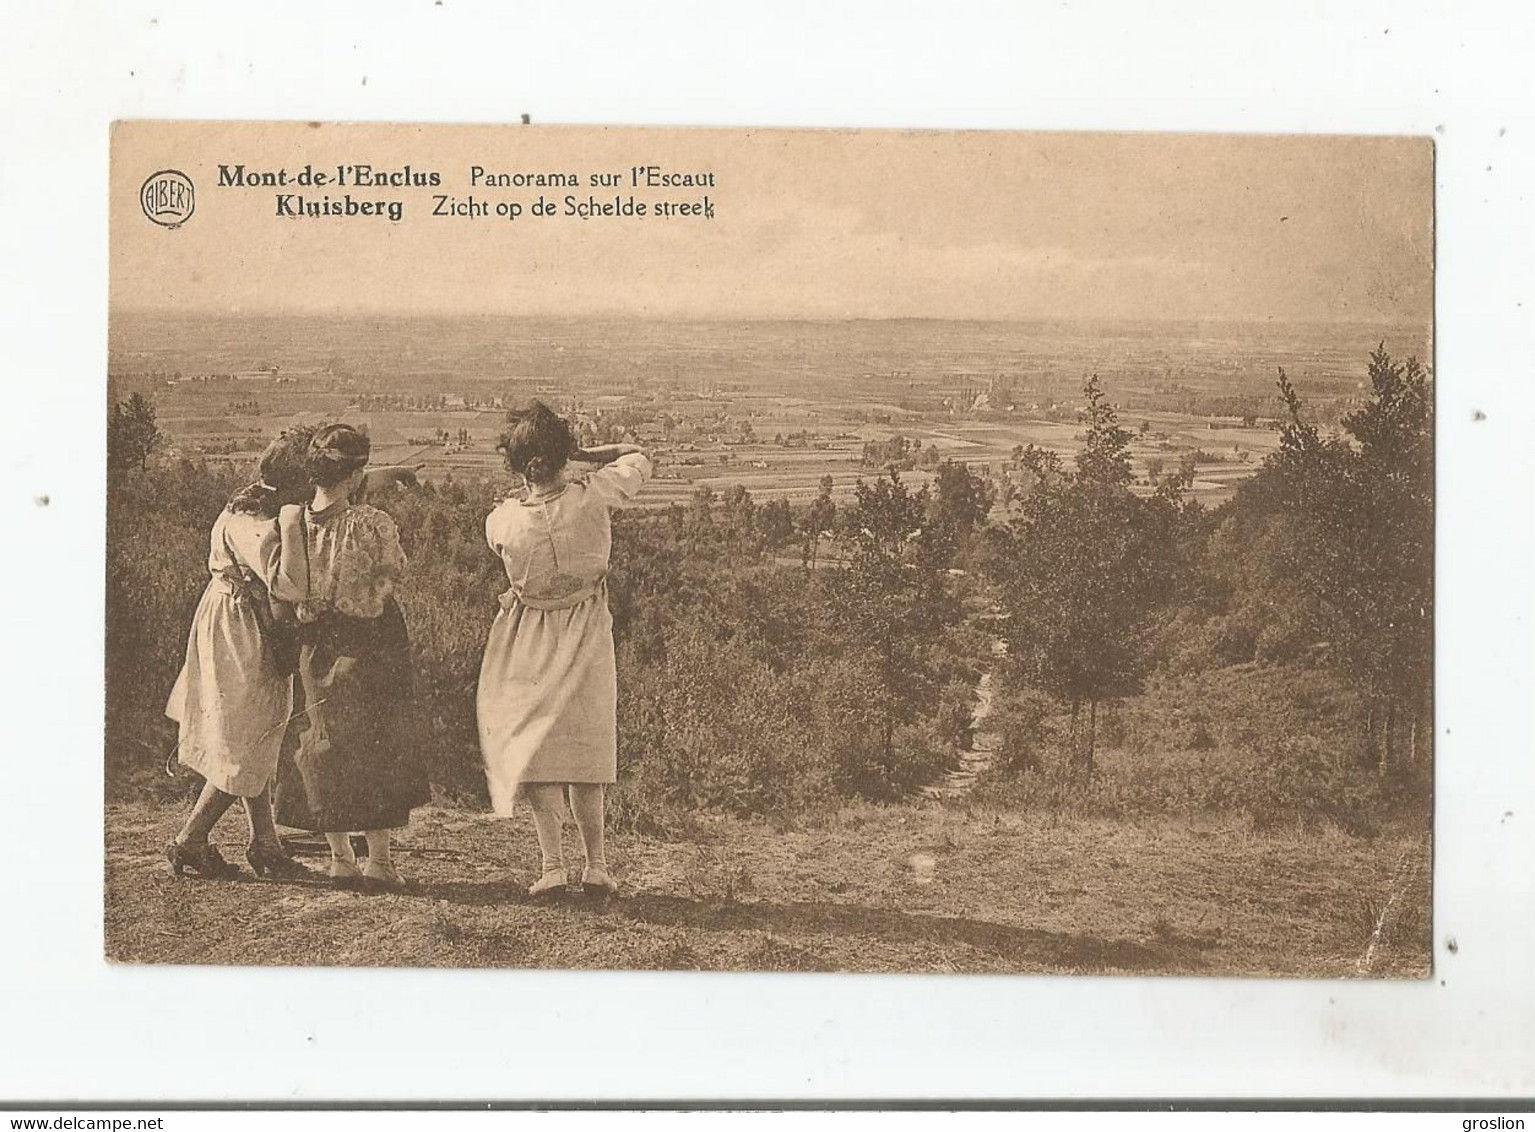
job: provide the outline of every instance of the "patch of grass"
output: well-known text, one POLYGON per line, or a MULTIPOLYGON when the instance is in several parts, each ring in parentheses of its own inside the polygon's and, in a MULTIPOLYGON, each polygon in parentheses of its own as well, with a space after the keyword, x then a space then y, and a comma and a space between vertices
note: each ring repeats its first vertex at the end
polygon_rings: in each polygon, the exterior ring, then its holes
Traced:
POLYGON ((615 832, 628 833, 666 842, 707 842, 712 836, 709 824, 702 820, 698 810, 659 798, 637 787, 633 780, 622 778, 606 792, 607 829, 615 832))
POLYGON ((716 904, 734 905, 753 890, 751 872, 740 859, 728 850, 715 846, 696 846, 693 851, 693 857, 686 881, 690 898, 716 904))
POLYGON ((707 969, 693 948, 679 935, 664 941, 652 953, 653 965, 660 969, 678 971, 695 971, 707 969))
POLYGON ((1217 928, 1213 933, 1201 930, 1209 914, 1207 910, 1190 929, 1185 930, 1164 912, 1158 912, 1150 924, 1150 932, 1157 941, 1171 947, 1198 950, 1208 950, 1219 946, 1221 930, 1217 928))
POLYGON ((765 932, 755 947, 748 954, 747 959, 751 970, 773 971, 827 972, 834 969, 817 955, 803 948, 785 942, 765 932))
POLYGON ((1418 953, 1430 950, 1432 905, 1426 853, 1413 853, 1409 848, 1396 872, 1386 885, 1350 893, 1342 903, 1341 918, 1348 931, 1358 942, 1359 951, 1373 958, 1382 953, 1418 953))
POLYGON ((461 943, 466 937, 465 927, 456 919, 439 907, 434 908, 429 926, 429 935, 432 940, 450 944, 461 943))

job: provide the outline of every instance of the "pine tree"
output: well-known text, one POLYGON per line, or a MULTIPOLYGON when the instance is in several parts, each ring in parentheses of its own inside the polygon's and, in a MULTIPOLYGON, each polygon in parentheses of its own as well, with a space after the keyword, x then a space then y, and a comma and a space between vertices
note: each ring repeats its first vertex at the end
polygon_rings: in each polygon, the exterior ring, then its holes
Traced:
POLYGON ((854 504, 845 520, 851 555, 846 569, 838 573, 829 589, 835 614, 848 641, 875 656, 881 688, 882 740, 887 764, 892 756, 896 726, 917 718, 936 693, 936 680, 924 656, 921 643, 955 619, 958 611, 946 589, 942 541, 928 519, 929 493, 925 487, 913 494, 893 470, 873 482, 857 481, 854 504))
POLYGON ((1370 400, 1343 420, 1344 436, 1324 438, 1304 417, 1304 405, 1281 369, 1279 391, 1287 413, 1279 449, 1243 496, 1250 509, 1264 511, 1284 527, 1284 538, 1270 541, 1269 579, 1274 588, 1294 594, 1308 615, 1312 637, 1326 644, 1333 661, 1347 671, 1370 703, 1368 732, 1382 776, 1391 776, 1402 768, 1400 735, 1405 729, 1409 763, 1430 713, 1433 629, 1433 481, 1432 400, 1427 373, 1415 358, 1395 362, 1381 344, 1369 357, 1370 400))
POLYGON ((945 460, 937 466, 929 507, 929 519, 947 546, 947 557, 952 558, 969 540, 975 531, 983 525, 996 499, 996 493, 990 484, 960 462, 945 460))
POLYGON ((109 419, 107 440, 109 465, 123 470, 137 466, 141 470, 146 470, 149 456, 161 444, 162 436, 158 428, 155 408, 150 400, 135 392, 126 401, 115 404, 109 419))
POLYGON ((1022 676, 1031 684, 1065 702, 1071 709, 1073 725, 1072 766, 1088 777, 1094 768, 1097 708, 1101 701, 1137 691, 1149 661, 1142 641, 1150 617, 1172 593, 1180 502, 1176 483, 1165 483, 1152 498, 1140 498, 1131 492, 1130 433, 1120 426, 1095 377, 1085 384, 1081 420, 1087 429, 1072 472, 1055 452, 1028 446, 1018 459, 1033 481, 993 563, 1010 619, 1010 652, 1022 676))

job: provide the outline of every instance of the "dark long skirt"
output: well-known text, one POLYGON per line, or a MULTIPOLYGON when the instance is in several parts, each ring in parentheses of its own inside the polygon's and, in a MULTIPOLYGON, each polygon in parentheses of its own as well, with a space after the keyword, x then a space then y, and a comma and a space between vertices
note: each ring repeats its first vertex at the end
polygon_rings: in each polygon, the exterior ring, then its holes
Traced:
POLYGON ((293 719, 284 742, 274 801, 276 821, 288 827, 323 832, 347 832, 397 828, 407 824, 411 809, 430 800, 414 694, 413 668, 405 623, 397 603, 390 599, 380 617, 364 619, 331 614, 301 630, 293 719))

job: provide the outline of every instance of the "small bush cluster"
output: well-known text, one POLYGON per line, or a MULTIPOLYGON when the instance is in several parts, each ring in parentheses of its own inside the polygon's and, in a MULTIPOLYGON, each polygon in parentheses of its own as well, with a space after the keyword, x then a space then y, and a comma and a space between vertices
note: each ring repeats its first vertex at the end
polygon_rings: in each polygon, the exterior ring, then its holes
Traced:
POLYGON ((792 815, 823 809, 848 796, 891 801, 930 781, 952 764, 961 732, 969 728, 969 688, 963 713, 951 688, 935 720, 895 724, 886 736, 888 693, 879 683, 871 657, 809 657, 784 672, 688 622, 666 632, 662 654, 645 664, 638 660, 639 647, 631 644, 621 651, 618 714, 622 804, 614 813, 620 827, 627 820, 642 828, 646 813, 704 809, 763 815, 792 815))
POLYGON ((1360 702, 1337 678, 1316 670, 1247 665, 1182 679, 1164 679, 1146 693, 1106 713, 1099 732, 1104 745, 1092 777, 1084 777, 1070 759, 1069 721, 1048 701, 1014 691, 1000 696, 988 726, 1002 738, 998 759, 977 786, 978 796, 993 803, 1028 809, 1106 816, 1245 814, 1259 830, 1283 823, 1330 823, 1349 833, 1369 837, 1392 815, 1426 812, 1430 778, 1426 765, 1415 775, 1382 779, 1360 748, 1360 702))

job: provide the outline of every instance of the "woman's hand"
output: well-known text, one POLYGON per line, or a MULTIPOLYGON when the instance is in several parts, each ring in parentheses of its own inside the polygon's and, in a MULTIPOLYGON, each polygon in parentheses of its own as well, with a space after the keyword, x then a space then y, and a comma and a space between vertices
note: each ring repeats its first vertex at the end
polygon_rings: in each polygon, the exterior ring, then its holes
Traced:
POLYGON ((577 449, 571 458, 584 462, 605 465, 625 455, 637 454, 646 455, 646 451, 641 445, 620 443, 577 449))
POLYGON ((360 500, 366 500, 369 496, 395 486, 405 489, 416 488, 420 486, 418 474, 426 465, 420 464, 413 467, 400 465, 372 466, 365 469, 362 482, 356 496, 360 500))

